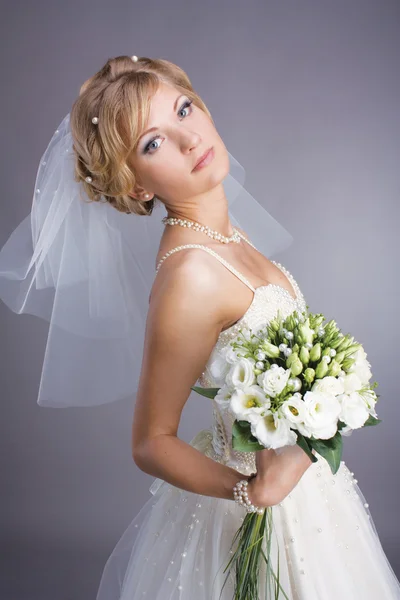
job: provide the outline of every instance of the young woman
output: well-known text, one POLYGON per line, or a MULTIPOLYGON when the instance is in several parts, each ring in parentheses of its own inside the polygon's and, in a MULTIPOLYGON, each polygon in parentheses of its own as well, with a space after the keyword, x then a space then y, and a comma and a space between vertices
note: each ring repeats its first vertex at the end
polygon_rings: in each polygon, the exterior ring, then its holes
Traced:
MULTIPOLYGON (((248 478, 248 496, 255 507, 272 507, 274 523, 273 559, 279 562, 281 590, 278 599, 303 600, 353 600, 400 599, 400 585, 384 553, 362 493, 344 461, 334 477, 323 458, 314 464, 297 445, 287 446, 280 453, 267 449, 251 454, 232 449, 232 419, 223 404, 213 400, 213 422, 210 429, 200 431, 189 445, 176 435, 183 408, 196 381, 206 387, 219 387, 221 358, 239 327, 246 325, 256 330, 269 322, 279 310, 286 316, 307 306, 297 282, 284 266, 267 258, 253 243, 250 232, 232 225, 223 182, 229 171, 229 154, 204 103, 193 88, 185 72, 168 61, 124 56, 113 59, 83 85, 71 111, 70 124, 74 147, 76 180, 93 202, 105 201, 128 220, 134 215, 145 224, 158 204, 167 210, 156 258, 156 276, 152 282, 132 429, 132 457, 139 469, 158 478, 151 487, 153 495, 133 520, 111 554, 100 582, 97 600, 232 600, 234 587, 231 578, 223 589, 224 569, 229 559, 233 537, 245 515, 244 507, 235 501, 234 485, 248 478)), ((103 297, 91 295, 92 302, 105 302, 103 297)), ((261 576, 259 595, 266 597, 261 576)))

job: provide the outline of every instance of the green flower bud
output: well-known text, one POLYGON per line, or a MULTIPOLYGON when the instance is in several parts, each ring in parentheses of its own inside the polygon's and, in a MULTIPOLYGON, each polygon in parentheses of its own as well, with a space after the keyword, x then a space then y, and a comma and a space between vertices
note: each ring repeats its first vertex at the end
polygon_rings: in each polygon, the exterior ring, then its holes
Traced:
POLYGON ((314 381, 315 377, 315 370, 312 368, 307 368, 304 372, 303 376, 304 376, 305 381, 310 384, 314 381))
POLYGON ((356 352, 361 346, 361 344, 357 343, 349 346, 346 350, 346 357, 348 357, 352 354, 356 352))
POLYGON ((280 352, 279 348, 275 345, 265 340, 266 341, 263 341, 261 345, 262 349, 266 354, 268 357, 272 358, 276 358, 280 356, 280 352))
POLYGON ((309 325, 309 319, 307 319, 305 323, 300 323, 298 326, 299 336, 303 343, 312 343, 315 334, 312 330, 309 325))
POLYGON ((296 352, 292 352, 292 354, 290 354, 286 361, 286 364, 287 368, 290 368, 291 364, 299 358, 297 353, 296 352))
POLYGON ((309 362, 310 358, 310 354, 309 349, 304 346, 303 346, 300 351, 299 357, 303 365, 307 365, 309 362))
POLYGON ((316 315, 313 326, 313 329, 319 328, 322 324, 324 320, 324 316, 322 314, 320 315, 316 315))
POLYGON ((302 371, 303 369, 303 365, 301 361, 298 358, 294 361, 293 361, 290 367, 292 375, 295 376, 299 375, 302 371))
POLYGON ((354 363, 355 362, 354 359, 348 358, 346 358, 342 363, 342 369, 347 372, 349 369, 354 363))
POLYGON ((338 352, 335 357, 336 363, 337 361, 340 365, 346 356, 345 353, 345 351, 340 351, 342 352, 338 352))
POLYGON ((278 333, 280 328, 280 323, 275 319, 269 323, 269 327, 275 332, 278 333))
POLYGON ((320 360, 321 356, 321 344, 322 343, 318 342, 311 348, 310 353, 310 360, 314 362, 320 360))
POLYGON ((332 360, 329 364, 328 375, 335 377, 337 377, 339 374, 341 370, 341 365, 335 360, 337 359, 332 359, 332 360))
POLYGON ((343 339, 339 347, 341 351, 342 350, 347 350, 347 349, 352 343, 352 342, 351 338, 346 335, 343 339))
POLYGON ((326 361, 322 360, 318 364, 315 370, 316 378, 321 379, 326 376, 328 372, 329 366, 326 361))

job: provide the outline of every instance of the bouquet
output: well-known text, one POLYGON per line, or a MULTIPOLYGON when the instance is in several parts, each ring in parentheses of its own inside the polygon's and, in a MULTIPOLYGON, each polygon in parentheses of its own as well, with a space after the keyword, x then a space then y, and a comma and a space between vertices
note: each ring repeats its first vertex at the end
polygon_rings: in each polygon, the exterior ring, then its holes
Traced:
MULTIPOLYGON (((251 329, 243 327, 229 344, 224 354, 224 384, 219 388, 205 388, 194 386, 193 390, 218 402, 230 411, 235 418, 232 429, 232 448, 242 452, 252 452, 268 448, 277 450, 288 445, 298 444, 314 463, 319 455, 327 461, 334 475, 338 470, 342 455, 342 436, 351 434, 353 430, 379 423, 375 408, 379 395, 374 392, 378 382, 370 383, 372 375, 365 351, 349 334, 343 335, 334 320, 325 323, 324 315, 307 312, 295 311, 284 319, 279 310, 276 317, 254 334, 251 329)), ((271 568, 269 551, 272 531, 272 508, 268 507, 260 514, 250 509, 234 538, 231 549, 237 541, 237 547, 225 570, 236 568, 234 600, 258 600, 258 579, 260 556, 265 560, 267 567, 267 597, 278 597, 280 591, 287 597, 279 583, 279 564, 277 573, 271 568), (264 534, 266 538, 266 554, 262 548, 264 534)))

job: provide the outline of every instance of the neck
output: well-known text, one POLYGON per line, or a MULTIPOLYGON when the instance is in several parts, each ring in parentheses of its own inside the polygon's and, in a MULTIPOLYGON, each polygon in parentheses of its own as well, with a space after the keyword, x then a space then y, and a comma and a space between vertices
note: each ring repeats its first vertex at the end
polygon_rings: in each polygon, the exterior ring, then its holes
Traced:
POLYGON ((221 183, 219 186, 206 194, 191 199, 187 201, 182 205, 166 206, 167 210, 167 216, 181 219, 185 219, 205 225, 227 237, 231 236, 235 232, 229 217, 228 210, 228 203, 221 183))

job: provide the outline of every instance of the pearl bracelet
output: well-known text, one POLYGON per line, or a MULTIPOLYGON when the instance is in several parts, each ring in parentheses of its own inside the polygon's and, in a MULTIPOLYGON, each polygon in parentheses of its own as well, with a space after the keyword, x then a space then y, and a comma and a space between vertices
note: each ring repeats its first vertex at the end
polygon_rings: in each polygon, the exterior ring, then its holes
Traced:
POLYGON ((234 500, 240 505, 245 507, 248 513, 255 512, 259 514, 263 514, 265 509, 264 507, 259 507, 254 505, 249 499, 247 491, 248 481, 255 476, 255 474, 249 478, 249 480, 245 479, 241 480, 234 485, 233 490, 234 500))

